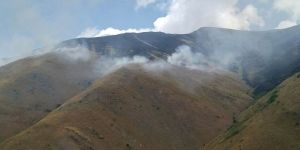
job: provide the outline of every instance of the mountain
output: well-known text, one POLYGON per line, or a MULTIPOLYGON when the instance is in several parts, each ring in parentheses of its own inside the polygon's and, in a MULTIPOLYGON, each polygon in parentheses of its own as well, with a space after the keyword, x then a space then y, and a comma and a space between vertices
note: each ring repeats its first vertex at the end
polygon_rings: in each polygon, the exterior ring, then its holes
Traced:
POLYGON ((300 26, 296 26, 291 28, 281 30, 259 31, 241 31, 228 29, 214 28, 202 28, 190 34, 177 35, 155 32, 134 34, 130 33, 114 36, 90 38, 82 38, 65 41, 58 45, 58 47, 71 47, 84 46, 91 50, 103 55, 115 56, 128 56, 141 55, 152 59, 157 58, 163 58, 175 52, 176 48, 182 45, 187 45, 195 52, 201 52, 203 55, 225 67, 240 74, 246 82, 254 88, 254 94, 261 95, 270 90, 287 78, 300 70, 299 54, 300 46, 300 26))
POLYGON ((300 73, 298 73, 286 80, 273 90, 257 101, 258 102, 242 113, 235 123, 233 124, 225 134, 220 136, 205 148, 209 150, 241 150, 239 149, 248 150, 263 150, 268 149, 279 150, 283 149, 296 150, 300 149, 300 106, 299 102, 300 92, 300 73))
POLYGON ((220 72, 210 73, 199 71, 194 71, 180 67, 176 67, 159 72, 146 69, 137 65, 130 65, 132 66, 122 68, 103 78, 97 81, 88 89, 67 101, 36 124, 30 128, 5 141, 0 145, 1 149, 25 149, 31 147, 37 149, 137 149, 155 149, 159 150, 172 149, 196 149, 209 141, 214 137, 224 131, 232 122, 232 118, 233 114, 237 114, 246 108, 251 103, 251 97, 247 94, 248 90, 247 86, 234 75, 228 72, 220 72))
POLYGON ((299 110, 297 105, 298 97, 298 81, 299 75, 291 76, 300 71, 300 25, 290 28, 281 30, 259 31, 244 31, 216 28, 202 28, 190 34, 168 34, 156 32, 142 33, 128 33, 119 35, 93 38, 82 38, 65 41, 51 48, 52 52, 19 60, 0 67, 0 149, 133 149, 184 149, 191 150, 203 148, 208 149, 238 149, 242 148, 258 150, 271 148, 277 149, 271 145, 275 143, 282 149, 298 149, 298 135, 299 110), (258 138, 261 142, 256 144, 258 138))

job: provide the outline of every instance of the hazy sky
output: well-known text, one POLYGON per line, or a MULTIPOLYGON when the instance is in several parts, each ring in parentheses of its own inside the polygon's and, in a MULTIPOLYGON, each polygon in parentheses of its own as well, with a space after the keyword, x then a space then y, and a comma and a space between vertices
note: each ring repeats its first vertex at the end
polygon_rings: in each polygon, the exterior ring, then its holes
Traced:
POLYGON ((0 7, 0 64, 7 61, 7 58, 18 58, 31 55, 34 49, 53 44, 70 38, 83 37, 102 36, 130 32, 160 31, 170 33, 189 33, 201 27, 208 26, 247 30, 266 30, 278 28, 284 28, 295 25, 300 21, 300 0, 1 0, 0 7))

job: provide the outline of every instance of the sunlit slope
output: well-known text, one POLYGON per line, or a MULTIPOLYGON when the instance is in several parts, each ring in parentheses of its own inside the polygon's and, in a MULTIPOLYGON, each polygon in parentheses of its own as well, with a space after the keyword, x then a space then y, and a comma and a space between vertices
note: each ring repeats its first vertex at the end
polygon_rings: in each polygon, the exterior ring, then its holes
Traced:
POLYGON ((140 66, 133 65, 133 66, 122 68, 100 80, 96 81, 89 89, 74 97, 58 108, 32 127, 0 144, 0 148, 4 150, 33 149, 101 149, 119 150, 121 149, 166 150, 173 149, 184 150, 190 150, 197 149, 217 135, 223 132, 228 128, 232 121, 232 115, 239 112, 247 107, 252 100, 247 93, 249 89, 235 76, 227 72, 212 72, 192 71, 187 69, 174 67, 171 69, 156 71, 145 69, 140 66))
POLYGON ((60 58, 61 57, 54 54, 48 54, 43 56, 23 59, 0 68, 0 142, 5 139, 29 127, 38 121, 52 110, 58 107, 75 94, 89 86, 91 78, 84 71, 90 71, 88 67, 89 62, 77 62, 60 58))
POLYGON ((265 150, 269 149, 276 150, 281 150, 285 149, 292 150, 299 150, 300 148, 300 85, 300 75, 299 73, 286 80, 276 88, 263 97, 254 105, 244 112, 229 130, 223 135, 219 137, 210 144, 208 145, 206 149, 211 150, 250 150, 265 150))

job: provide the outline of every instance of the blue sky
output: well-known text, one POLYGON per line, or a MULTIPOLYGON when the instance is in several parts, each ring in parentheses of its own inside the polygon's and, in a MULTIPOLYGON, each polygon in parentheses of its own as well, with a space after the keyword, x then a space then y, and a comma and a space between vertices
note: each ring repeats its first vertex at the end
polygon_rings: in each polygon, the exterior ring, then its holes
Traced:
POLYGON ((220 27, 245 30, 266 30, 278 28, 285 28, 297 24, 300 19, 300 0, 2 0, 0 6, 0 64, 8 60, 5 58, 18 58, 31 55, 34 49, 49 45, 71 38, 101 36, 129 32, 156 31, 160 31, 170 33, 186 33, 191 32, 201 27, 208 26, 220 27))

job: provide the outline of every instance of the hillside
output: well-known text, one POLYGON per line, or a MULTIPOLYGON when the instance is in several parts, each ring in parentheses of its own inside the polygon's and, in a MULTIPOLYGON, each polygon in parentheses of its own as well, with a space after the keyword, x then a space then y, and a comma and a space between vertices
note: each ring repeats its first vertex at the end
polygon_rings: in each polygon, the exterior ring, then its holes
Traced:
POLYGON ((144 66, 136 65, 122 68, 105 77, 94 82, 92 86, 83 92, 72 98, 49 114, 35 125, 0 144, 0 149, 6 150, 31 149, 108 149, 112 150, 127 149, 151 149, 161 150, 174 149, 182 150, 197 149, 217 135, 223 132, 229 127, 232 122, 233 114, 237 114, 246 108, 252 101, 248 94, 249 88, 234 75, 226 71, 206 72, 177 67, 155 71, 144 66))
POLYGON ((225 134, 218 137, 205 148, 208 150, 263 150, 267 149, 278 150, 287 149, 292 150, 296 150, 300 149, 300 105, 299 101, 300 95, 300 75, 299 73, 286 80, 281 84, 262 98, 258 100, 256 104, 252 106, 240 115, 236 122, 228 130, 225 134))
POLYGON ((159 57, 165 59, 167 55, 173 54, 180 45, 187 45, 195 52, 200 52, 208 59, 226 68, 239 74, 254 90, 254 95, 262 95, 275 87, 288 77, 299 71, 300 71, 300 25, 286 29, 265 31, 243 31, 209 27, 200 29, 190 34, 167 34, 158 32, 140 33, 129 33, 113 36, 90 38, 82 38, 69 40, 61 43, 56 47, 74 47, 83 46, 102 55, 106 55, 115 57, 140 55, 151 59, 159 57))
POLYGON ((298 104, 299 98, 299 74, 289 77, 300 71, 300 25, 290 28, 281 30, 259 31, 244 31, 216 28, 202 28, 190 34, 168 34, 156 32, 142 33, 129 33, 113 36, 74 39, 63 42, 53 47, 50 53, 22 59, 4 66, 0 67, 0 149, 111 149, 149 149, 164 150, 168 149, 191 150, 203 148, 210 149, 259 149, 299 149, 299 109, 298 104), (173 65, 169 60, 176 61, 173 65))
POLYGON ((48 54, 43 56, 27 58, 9 64, 0 68, 0 142, 9 137, 33 125, 34 124, 50 112, 58 107, 68 99, 89 86, 93 78, 89 75, 91 71, 90 66, 90 62, 82 62, 67 60, 54 54, 48 54))

